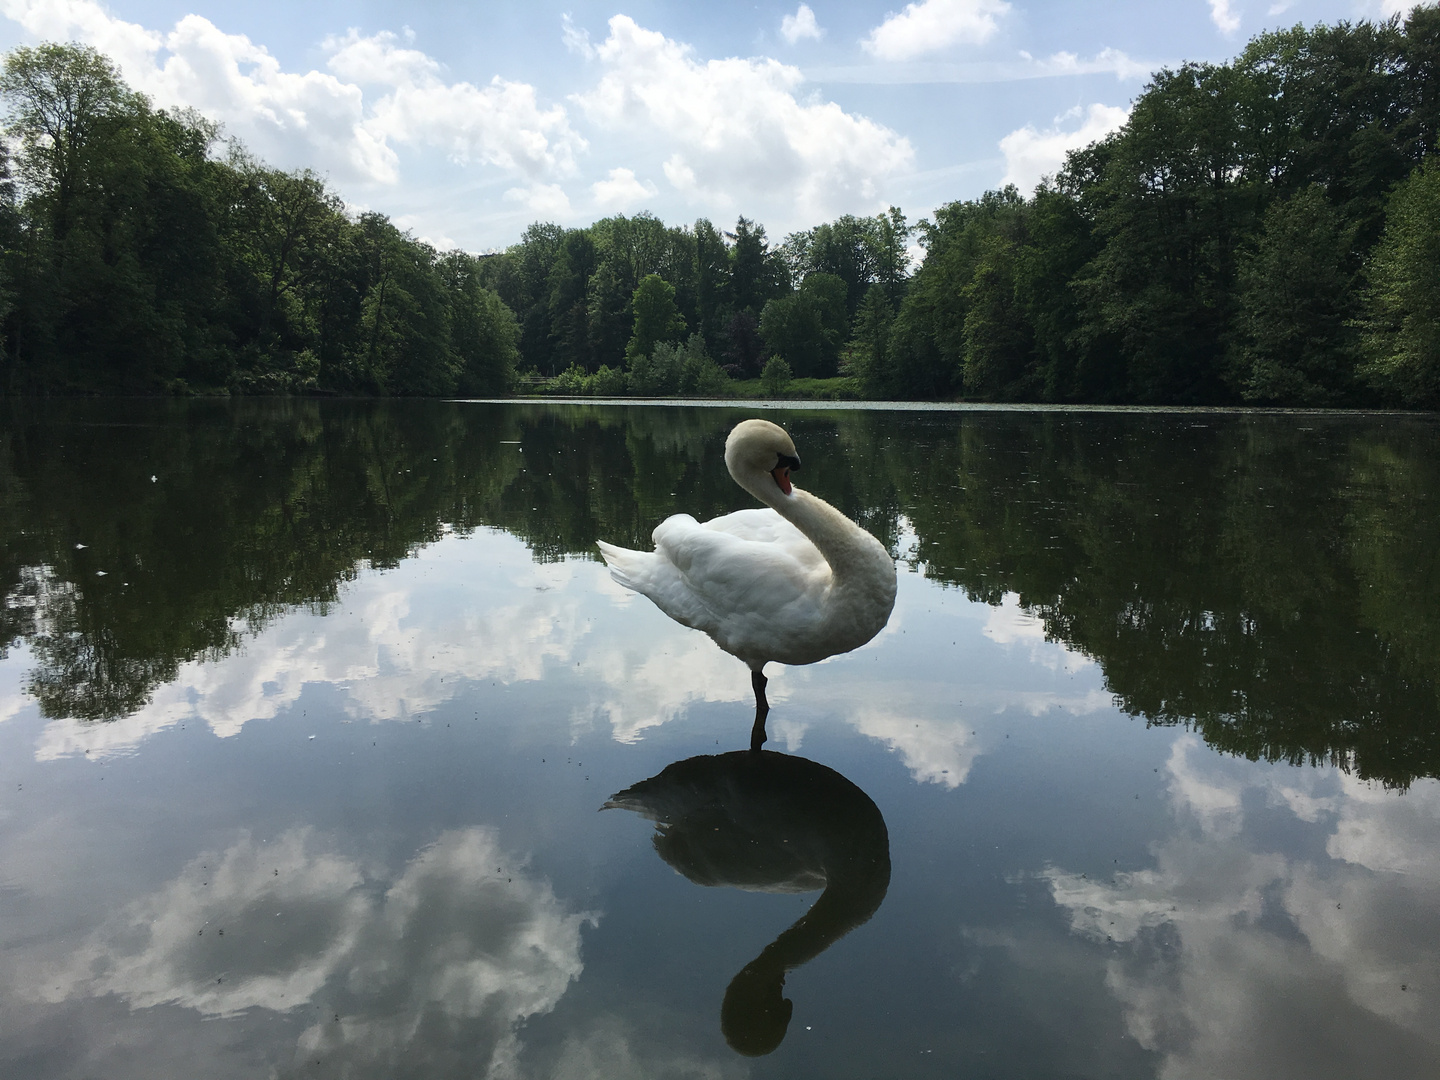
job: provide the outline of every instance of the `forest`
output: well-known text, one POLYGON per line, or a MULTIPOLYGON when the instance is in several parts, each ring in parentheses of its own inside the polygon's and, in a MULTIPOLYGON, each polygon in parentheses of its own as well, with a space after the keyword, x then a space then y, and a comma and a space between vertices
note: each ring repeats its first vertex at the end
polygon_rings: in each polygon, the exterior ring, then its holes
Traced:
POLYGON ((375 212, 352 216, 321 176, 269 168, 195 112, 155 109, 95 50, 61 43, 13 49, 0 74, 9 143, 0 167, 0 393, 499 395, 532 385, 570 394, 726 396, 740 379, 779 395, 791 379, 829 379, 832 393, 861 398, 1089 403, 1440 407, 1440 6, 1383 21, 1295 28, 1258 35, 1228 64, 1192 63, 1154 73, 1121 130, 1078 151, 1028 198, 1012 187, 945 205, 913 224, 898 207, 871 217, 847 215, 776 240, 756 220, 669 226, 649 214, 608 217, 582 229, 537 222, 503 253, 437 252, 375 212))

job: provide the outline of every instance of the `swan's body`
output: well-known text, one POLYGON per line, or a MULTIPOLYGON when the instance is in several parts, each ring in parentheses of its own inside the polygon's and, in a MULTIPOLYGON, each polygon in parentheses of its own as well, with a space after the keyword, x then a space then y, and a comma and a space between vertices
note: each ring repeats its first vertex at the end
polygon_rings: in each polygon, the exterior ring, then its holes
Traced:
POLYGON ((706 632, 720 647, 750 665, 758 703, 753 748, 764 742, 764 664, 808 664, 855 649, 872 639, 888 622, 896 594, 895 564, 881 543, 828 503, 789 484, 789 471, 799 468, 799 458, 787 433, 763 419, 739 423, 727 439, 725 461, 733 479, 770 508, 738 511, 701 524, 685 513, 668 518, 654 530, 655 552, 638 552, 603 543, 598 545, 615 581, 650 598, 662 611, 683 625, 706 632))

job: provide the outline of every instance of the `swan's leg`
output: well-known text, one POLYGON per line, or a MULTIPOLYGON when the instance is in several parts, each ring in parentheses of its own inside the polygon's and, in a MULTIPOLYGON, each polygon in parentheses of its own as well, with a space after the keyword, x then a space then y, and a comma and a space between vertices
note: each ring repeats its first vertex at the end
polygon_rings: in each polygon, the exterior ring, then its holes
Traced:
POLYGON ((752 686, 754 690, 756 701, 756 714, 751 736, 751 751, 756 752, 760 751, 767 739, 765 724, 769 709, 765 693, 765 688, 768 682, 761 669, 752 670, 752 686))

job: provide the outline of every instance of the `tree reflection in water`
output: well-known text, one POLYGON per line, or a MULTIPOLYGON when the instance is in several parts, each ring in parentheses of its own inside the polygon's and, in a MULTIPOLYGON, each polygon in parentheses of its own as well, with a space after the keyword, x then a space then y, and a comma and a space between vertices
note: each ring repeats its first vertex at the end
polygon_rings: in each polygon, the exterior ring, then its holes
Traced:
POLYGON ((881 812, 863 791, 834 770, 803 758, 767 751, 741 751, 683 760, 613 796, 604 807, 631 810, 656 823, 655 848, 665 862, 695 884, 789 894, 824 889, 813 906, 737 974, 726 989, 721 1011, 722 1032, 732 1049, 754 1057, 774 1051, 784 1039, 792 1013, 792 1002, 781 995, 787 973, 811 960, 874 914, 887 894, 891 871, 887 830, 881 812))
MULTIPOLYGON (((855 410, 771 413, 824 462, 810 486, 926 575, 991 605, 1013 596, 1057 640, 1097 661, 1120 707, 1152 724, 1193 726, 1211 746, 1254 760, 1331 762, 1395 788, 1440 772, 1440 519, 1440 427, 1429 417, 1206 413, 890 412, 855 410)), ((744 412, 728 408, 256 400, 231 402, 10 402, 0 438, 0 650, 23 641, 36 662, 27 684, 46 716, 102 720, 133 713, 187 661, 224 655, 278 614, 300 605, 323 609, 362 568, 391 566, 445 533, 496 527, 522 538, 538 561, 593 557, 593 536, 643 548, 652 526, 679 508, 708 518, 749 504, 717 465, 727 431, 744 412)))

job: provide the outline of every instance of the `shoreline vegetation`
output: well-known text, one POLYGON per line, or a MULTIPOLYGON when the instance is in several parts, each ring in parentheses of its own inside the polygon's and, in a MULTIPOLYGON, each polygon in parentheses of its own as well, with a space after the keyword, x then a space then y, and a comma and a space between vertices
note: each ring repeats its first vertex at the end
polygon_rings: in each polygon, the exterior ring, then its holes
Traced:
POLYGON ((270 169, 193 110, 156 110, 93 48, 54 43, 11 50, 0 71, 8 144, 0 154, 0 394, 656 397, 1440 409, 1440 8, 1432 3, 1386 21, 1304 26, 1258 35, 1229 64, 1186 64, 1154 73, 1122 129, 1076 152, 1028 198, 1012 187, 945 205, 913 225, 898 207, 872 217, 844 216, 773 241, 757 221, 669 226, 649 214, 608 217, 582 229, 537 222, 502 253, 438 252, 375 212, 352 216, 321 176, 270 169))

